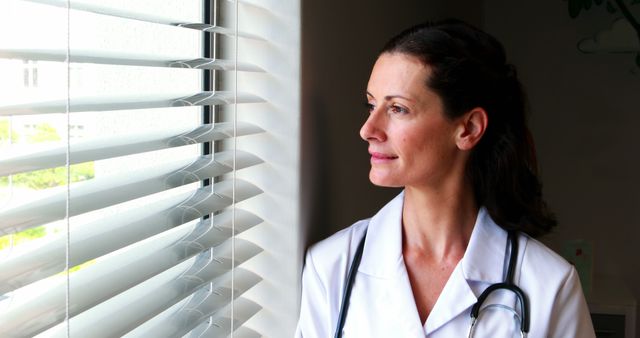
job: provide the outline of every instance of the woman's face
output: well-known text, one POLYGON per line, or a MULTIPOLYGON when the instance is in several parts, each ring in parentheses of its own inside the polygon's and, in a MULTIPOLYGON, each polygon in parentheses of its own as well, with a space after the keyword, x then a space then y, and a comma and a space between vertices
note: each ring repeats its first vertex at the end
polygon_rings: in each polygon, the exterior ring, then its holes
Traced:
POLYGON ((373 184, 386 187, 428 186, 435 187, 440 184, 445 184, 450 176, 459 172, 458 150, 455 140, 456 124, 444 116, 443 104, 439 96, 425 85, 430 73, 430 68, 422 64, 417 58, 402 53, 385 53, 380 56, 374 66, 367 86, 367 96, 369 115, 360 132, 361 137, 369 143, 368 151, 371 155, 371 168, 369 178, 373 184))

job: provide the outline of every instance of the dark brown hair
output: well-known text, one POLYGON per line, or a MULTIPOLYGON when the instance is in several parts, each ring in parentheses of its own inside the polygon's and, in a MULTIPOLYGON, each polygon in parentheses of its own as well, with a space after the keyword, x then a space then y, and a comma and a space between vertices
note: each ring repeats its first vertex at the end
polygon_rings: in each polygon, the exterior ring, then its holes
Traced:
POLYGON ((555 217, 548 209, 542 197, 542 186, 538 176, 535 147, 527 125, 524 93, 514 67, 507 63, 504 47, 492 36, 468 24, 458 20, 450 19, 438 22, 428 22, 411 27, 394 37, 386 44, 381 53, 401 53, 416 57, 432 69, 426 85, 441 96, 447 117, 454 119, 477 107, 482 107, 488 114, 488 126, 481 140, 472 151, 466 172, 472 183, 476 200, 479 205, 484 205, 495 222, 503 228, 520 230, 533 236, 545 234, 556 225, 555 217))

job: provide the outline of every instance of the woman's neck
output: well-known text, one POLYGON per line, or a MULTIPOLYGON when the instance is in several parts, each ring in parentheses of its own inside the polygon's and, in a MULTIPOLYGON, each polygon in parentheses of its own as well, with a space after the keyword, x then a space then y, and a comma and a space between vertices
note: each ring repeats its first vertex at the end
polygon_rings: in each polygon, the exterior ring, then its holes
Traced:
POLYGON ((402 219, 403 227, 403 254, 417 254, 434 262, 457 261, 464 255, 478 213, 478 209, 472 191, 465 189, 469 185, 459 184, 460 189, 452 188, 435 191, 409 187, 405 188, 402 219))

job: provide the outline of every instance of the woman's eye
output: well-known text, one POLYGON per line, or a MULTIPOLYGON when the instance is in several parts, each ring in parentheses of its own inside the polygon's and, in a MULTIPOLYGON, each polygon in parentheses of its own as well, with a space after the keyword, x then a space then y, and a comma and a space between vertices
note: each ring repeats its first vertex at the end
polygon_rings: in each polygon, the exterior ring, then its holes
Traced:
POLYGON ((390 107, 390 111, 393 113, 400 114, 404 114, 408 113, 408 110, 405 108, 397 105, 393 105, 390 107))
POLYGON ((373 104, 366 102, 365 105, 366 108, 369 113, 373 111, 375 108, 375 106, 373 104))

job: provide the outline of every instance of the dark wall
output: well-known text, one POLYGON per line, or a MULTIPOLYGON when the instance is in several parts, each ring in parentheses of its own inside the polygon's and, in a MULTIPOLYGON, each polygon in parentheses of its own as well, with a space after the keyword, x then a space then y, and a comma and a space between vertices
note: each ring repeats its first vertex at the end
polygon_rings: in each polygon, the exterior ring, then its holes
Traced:
MULTIPOLYGON (((633 298, 640 299, 640 264, 636 244, 640 238, 640 152, 637 148, 637 128, 640 124, 638 111, 640 88, 640 67, 635 65, 636 53, 611 53, 611 35, 605 34, 619 15, 609 13, 604 5, 594 6, 573 19, 569 16, 568 2, 557 0, 518 2, 506 0, 485 0, 485 29, 499 38, 505 45, 508 54, 517 66, 528 93, 532 113, 530 121, 537 147, 546 198, 558 217, 559 225, 553 234, 542 240, 559 252, 563 252, 571 241, 580 239, 592 245, 591 259, 593 264, 592 291, 587 299, 592 303, 628 304, 633 298), (582 53, 577 47, 580 42, 591 38, 600 33, 596 53, 582 53)), ((633 39, 615 41, 617 45, 639 43, 633 39)), ((635 18, 640 18, 640 5, 634 5, 635 18)))
POLYGON ((469 0, 437 1, 413 0, 393 1, 351 0, 325 0, 321 1, 302 1, 302 139, 302 175, 303 219, 308 225, 307 244, 320 240, 360 219, 370 217, 389 200, 397 194, 399 190, 375 187, 368 181, 369 159, 366 143, 359 138, 359 130, 366 117, 366 111, 364 107, 366 84, 378 51, 389 38, 403 29, 422 21, 456 17, 478 25, 482 24, 482 2, 469 0))
MULTIPOLYGON (((640 263, 634 245, 640 237, 640 159, 635 140, 640 119, 637 108, 640 85, 640 69, 634 65, 634 56, 606 53, 582 54, 576 48, 578 41, 608 28, 613 17, 602 17, 604 8, 593 8, 574 19, 568 18, 567 1, 555 0, 535 1, 483 0, 428 1, 423 0, 387 1, 358 0, 346 1, 326 0, 322 1, 304 1, 302 5, 302 173, 303 221, 309 225, 305 238, 307 245, 320 240, 362 218, 369 217, 396 194, 397 190, 374 187, 368 180, 369 164, 366 143, 359 138, 358 131, 366 116, 364 105, 366 84, 378 50, 389 37, 406 27, 423 20, 456 17, 480 26, 503 42, 511 61, 516 64, 529 96, 533 114, 530 120, 538 151, 545 196, 561 223, 554 233, 542 240, 559 252, 569 240, 582 239, 593 244, 594 274, 608 276, 628 287, 635 299, 640 299, 640 263)), ((596 277, 593 286, 594 292, 605 291, 596 277)))

